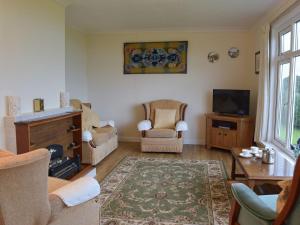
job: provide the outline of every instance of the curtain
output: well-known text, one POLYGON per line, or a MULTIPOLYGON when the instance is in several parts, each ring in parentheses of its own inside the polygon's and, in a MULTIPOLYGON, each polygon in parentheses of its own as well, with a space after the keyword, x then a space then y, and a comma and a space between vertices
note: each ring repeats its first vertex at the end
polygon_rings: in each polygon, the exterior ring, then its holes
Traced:
POLYGON ((270 101, 269 100, 270 96, 269 89, 270 83, 269 78, 270 50, 270 26, 269 24, 262 27, 260 36, 262 40, 260 44, 260 69, 258 89, 258 93, 257 112, 256 116, 255 137, 255 142, 258 144, 262 144, 267 141, 268 126, 269 110, 270 104, 269 106, 270 101))

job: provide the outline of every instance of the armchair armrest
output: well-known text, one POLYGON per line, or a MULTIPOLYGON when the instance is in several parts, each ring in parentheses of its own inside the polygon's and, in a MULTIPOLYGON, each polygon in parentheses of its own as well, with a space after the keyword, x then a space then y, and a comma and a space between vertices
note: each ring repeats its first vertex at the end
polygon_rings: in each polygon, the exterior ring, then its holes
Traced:
POLYGON ((89 177, 84 177, 76 180, 58 189, 51 193, 52 194, 57 195, 68 207, 75 206, 88 201, 96 197, 100 194, 100 186, 98 182, 93 178, 89 177))
POLYGON ((93 139, 92 134, 90 131, 86 130, 87 131, 83 131, 82 136, 82 141, 87 142, 91 141, 93 139))
POLYGON ((187 131, 188 129, 188 124, 184 121, 178 121, 176 124, 175 130, 178 132, 179 131, 187 131))
POLYGON ((149 130, 152 128, 151 123, 151 121, 149 120, 144 120, 140 122, 139 121, 137 128, 138 126, 138 130, 140 131, 144 131, 149 130))
POLYGON ((252 190, 245 185, 241 183, 233 183, 231 187, 232 192, 234 197, 240 206, 244 208, 246 210, 251 214, 263 220, 273 221, 276 217, 276 212, 267 206, 252 190))

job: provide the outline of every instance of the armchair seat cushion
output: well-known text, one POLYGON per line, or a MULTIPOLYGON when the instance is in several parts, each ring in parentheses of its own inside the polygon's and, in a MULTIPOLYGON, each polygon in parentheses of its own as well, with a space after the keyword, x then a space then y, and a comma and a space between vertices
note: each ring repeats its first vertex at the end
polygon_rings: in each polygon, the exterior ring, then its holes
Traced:
POLYGON ((146 131, 146 137, 149 138, 175 138, 177 136, 177 132, 173 129, 153 129, 146 131))
POLYGON ((93 139, 93 143, 97 146, 98 146, 106 142, 114 136, 117 132, 116 128, 109 126, 104 126, 106 127, 99 128, 95 128, 92 133, 93 139))

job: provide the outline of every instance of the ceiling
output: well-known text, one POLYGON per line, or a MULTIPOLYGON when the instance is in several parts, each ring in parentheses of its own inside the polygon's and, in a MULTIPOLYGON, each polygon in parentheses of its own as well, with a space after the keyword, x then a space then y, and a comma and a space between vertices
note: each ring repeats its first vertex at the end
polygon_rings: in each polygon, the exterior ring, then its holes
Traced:
POLYGON ((83 31, 90 32, 130 31, 165 30, 205 30, 228 29, 248 29, 252 26, 271 8, 285 0, 55 0, 67 6, 66 15, 68 24, 83 31))

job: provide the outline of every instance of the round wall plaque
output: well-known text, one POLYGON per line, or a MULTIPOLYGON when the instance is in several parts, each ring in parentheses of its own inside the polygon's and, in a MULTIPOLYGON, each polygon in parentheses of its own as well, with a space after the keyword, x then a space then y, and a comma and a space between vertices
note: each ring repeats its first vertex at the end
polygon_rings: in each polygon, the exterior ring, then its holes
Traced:
POLYGON ((208 55, 208 60, 211 64, 212 63, 216 62, 219 58, 219 54, 215 52, 210 52, 208 55))
POLYGON ((232 58, 237 58, 239 56, 240 52, 240 50, 238 48, 234 47, 230 48, 228 51, 228 55, 232 58))

